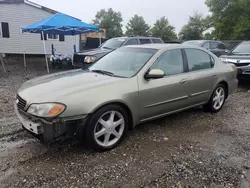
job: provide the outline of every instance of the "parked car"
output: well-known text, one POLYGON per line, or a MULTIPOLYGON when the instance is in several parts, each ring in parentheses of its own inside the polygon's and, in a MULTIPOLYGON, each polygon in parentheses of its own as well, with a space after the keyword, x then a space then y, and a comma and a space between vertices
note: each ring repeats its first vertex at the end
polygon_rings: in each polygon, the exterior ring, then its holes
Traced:
POLYGON ((143 44, 152 43, 164 43, 162 39, 153 37, 141 37, 137 36, 135 37, 122 37, 114 38, 110 39, 103 43, 100 47, 96 49, 86 50, 82 52, 77 52, 79 53, 74 54, 73 59, 73 66, 76 67, 86 68, 88 67, 102 57, 114 50, 122 46, 133 45, 143 44))
POLYGON ((235 65, 237 67, 238 71, 238 78, 244 78, 249 79, 250 77, 250 41, 243 41, 234 48, 229 54, 221 56, 220 59, 223 62, 227 63, 231 63, 235 65))
POLYGON ((93 149, 99 151, 110 150, 118 145, 128 130, 139 124, 171 114, 202 105, 205 109, 215 113, 219 111, 223 106, 226 99, 237 87, 238 81, 236 77, 237 73, 235 65, 222 63, 215 55, 208 51, 201 48, 175 44, 148 44, 122 47, 110 53, 99 60, 87 70, 78 69, 39 77, 24 83, 18 91, 15 107, 15 111, 21 122, 24 128, 35 135, 46 143, 68 138, 75 137, 89 145, 93 149))
POLYGON ((220 57, 222 55, 228 54, 229 50, 227 50, 226 46, 223 42, 219 41, 209 40, 190 40, 192 41, 187 41, 182 44, 191 45, 193 45, 205 48, 212 52, 218 57, 220 57))

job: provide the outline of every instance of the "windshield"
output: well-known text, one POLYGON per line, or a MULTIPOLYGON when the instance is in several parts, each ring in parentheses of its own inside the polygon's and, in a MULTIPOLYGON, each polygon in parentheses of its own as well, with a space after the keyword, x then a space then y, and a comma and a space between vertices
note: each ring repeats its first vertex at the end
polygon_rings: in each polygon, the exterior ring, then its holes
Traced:
POLYGON ((137 73, 148 61, 156 52, 158 50, 154 49, 140 48, 134 48, 124 47, 116 50, 110 53, 99 60, 88 69, 91 71, 99 70, 105 71, 111 73, 115 76, 128 78, 133 76, 137 74, 137 73))
POLYGON ((242 43, 235 48, 232 52, 233 53, 245 53, 250 54, 250 42, 244 42, 242 43))
POLYGON ((125 38, 112 38, 114 39, 110 39, 106 41, 102 46, 101 44, 101 48, 111 49, 113 49, 111 50, 116 49, 122 46, 122 45, 125 41, 125 38))
POLYGON ((184 44, 188 45, 201 46, 202 42, 200 41, 187 41, 182 44, 184 44))

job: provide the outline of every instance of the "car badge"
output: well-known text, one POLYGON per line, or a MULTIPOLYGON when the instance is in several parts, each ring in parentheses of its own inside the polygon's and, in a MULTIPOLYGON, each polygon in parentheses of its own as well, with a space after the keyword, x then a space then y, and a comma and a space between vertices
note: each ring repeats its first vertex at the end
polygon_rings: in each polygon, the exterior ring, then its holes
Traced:
POLYGON ((237 63, 240 63, 240 60, 237 60, 237 63))
POLYGON ((19 100, 17 98, 15 102, 16 102, 17 105, 19 102, 19 100))

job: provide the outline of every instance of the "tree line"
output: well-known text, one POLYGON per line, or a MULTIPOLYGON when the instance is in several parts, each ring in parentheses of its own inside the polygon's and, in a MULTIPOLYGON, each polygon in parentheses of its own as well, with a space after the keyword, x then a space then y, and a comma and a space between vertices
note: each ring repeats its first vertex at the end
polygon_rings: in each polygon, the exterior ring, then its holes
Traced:
POLYGON ((206 0, 205 2, 208 7, 211 14, 205 17, 200 13, 196 12, 191 16, 189 16, 189 20, 187 24, 183 26, 181 30, 177 36, 174 26, 169 23, 168 19, 164 16, 156 20, 153 26, 151 28, 146 22, 143 17, 136 14, 129 21, 126 26, 126 31, 127 32, 123 33, 122 29, 123 25, 122 24, 123 20, 121 12, 117 12, 110 8, 107 10, 103 9, 97 12, 93 21, 93 24, 106 29, 107 37, 109 38, 123 36, 124 34, 129 36, 152 36, 161 38, 165 41, 169 41, 178 40, 182 41, 189 40, 210 39, 219 40, 242 40, 246 39, 250 40, 250 0, 206 0))

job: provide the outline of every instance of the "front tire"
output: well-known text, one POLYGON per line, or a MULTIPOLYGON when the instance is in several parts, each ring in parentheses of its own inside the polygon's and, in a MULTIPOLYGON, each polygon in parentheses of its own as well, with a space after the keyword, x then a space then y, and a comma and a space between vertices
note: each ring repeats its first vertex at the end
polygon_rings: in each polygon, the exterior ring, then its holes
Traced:
POLYGON ((219 112, 222 108, 225 102, 226 98, 226 88, 223 84, 219 84, 215 89, 209 101, 206 105, 203 106, 205 110, 209 111, 210 112, 215 113, 219 112))
POLYGON ((90 148, 96 151, 102 152, 105 151, 110 150, 116 147, 122 140, 127 131, 128 123, 128 117, 127 113, 123 108, 118 105, 108 105, 103 107, 98 110, 92 115, 91 116, 85 128, 84 135, 86 143, 90 148))

